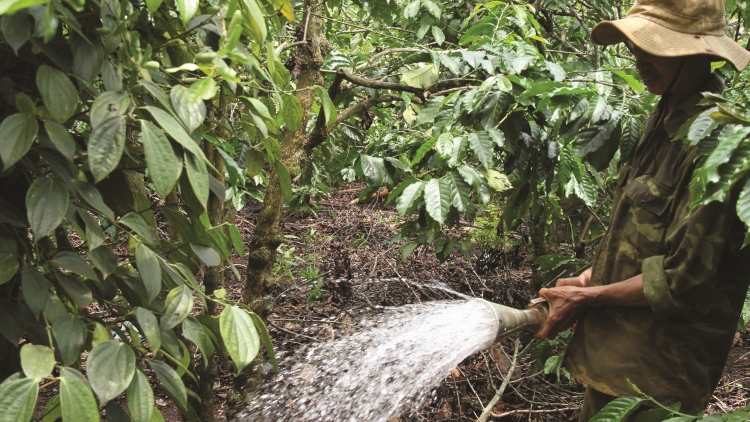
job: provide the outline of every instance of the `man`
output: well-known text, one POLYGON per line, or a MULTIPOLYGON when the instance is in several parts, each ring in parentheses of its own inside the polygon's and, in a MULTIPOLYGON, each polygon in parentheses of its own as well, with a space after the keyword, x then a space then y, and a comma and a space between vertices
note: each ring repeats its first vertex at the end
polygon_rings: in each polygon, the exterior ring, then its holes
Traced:
POLYGON ((696 414, 705 408, 720 378, 733 338, 750 279, 750 248, 740 250, 746 229, 735 213, 735 197, 689 210, 689 185, 696 162, 696 148, 685 149, 680 141, 671 142, 682 124, 704 108, 697 105, 704 91, 720 93, 723 87, 719 78, 711 73, 710 61, 725 60, 741 71, 750 62, 750 53, 724 35, 724 0, 637 0, 625 19, 601 22, 592 32, 593 42, 603 45, 625 42, 634 54, 637 69, 648 90, 662 98, 644 127, 644 131, 630 164, 622 168, 615 191, 610 226, 594 258, 592 267, 578 277, 558 280, 556 287, 539 291, 551 307, 546 326, 537 338, 551 338, 578 321, 564 362, 571 375, 588 385, 580 421, 587 421, 607 403, 619 396, 635 395, 627 380, 664 404, 681 403, 681 412, 696 414))

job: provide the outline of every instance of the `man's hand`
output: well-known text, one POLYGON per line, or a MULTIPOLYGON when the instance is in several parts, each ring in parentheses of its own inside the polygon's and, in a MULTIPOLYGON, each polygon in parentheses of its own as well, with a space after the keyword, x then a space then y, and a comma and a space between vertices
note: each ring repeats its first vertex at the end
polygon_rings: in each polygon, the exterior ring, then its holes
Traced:
POLYGON ((577 280, 577 278, 570 278, 558 280, 558 287, 550 289, 544 288, 539 291, 540 296, 546 299, 549 305, 549 311, 545 327, 534 336, 539 339, 555 338, 558 333, 572 326, 578 319, 583 311, 589 306, 588 301, 587 288, 563 284, 561 287, 559 283, 568 280, 577 280))
POLYGON ((579 287, 588 287, 591 279, 592 268, 589 268, 576 277, 563 278, 559 278, 556 282, 556 287, 568 286, 579 287))

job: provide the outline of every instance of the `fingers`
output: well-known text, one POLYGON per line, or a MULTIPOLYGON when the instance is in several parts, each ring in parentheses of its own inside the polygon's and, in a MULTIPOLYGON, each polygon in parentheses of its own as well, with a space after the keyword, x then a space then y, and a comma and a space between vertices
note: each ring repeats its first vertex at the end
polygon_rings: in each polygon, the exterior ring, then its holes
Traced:
POLYGON ((585 287, 584 282, 579 278, 581 277, 571 277, 569 278, 562 278, 558 279, 556 283, 556 287, 568 286, 581 287, 585 287))

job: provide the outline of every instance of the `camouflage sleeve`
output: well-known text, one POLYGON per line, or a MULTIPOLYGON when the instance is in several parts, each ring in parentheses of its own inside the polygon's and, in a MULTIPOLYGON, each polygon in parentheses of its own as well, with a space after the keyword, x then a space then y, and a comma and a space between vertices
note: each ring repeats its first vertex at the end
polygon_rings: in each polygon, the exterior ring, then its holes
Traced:
POLYGON ((676 214, 667 229, 665 242, 667 254, 645 258, 641 266, 644 284, 644 294, 652 309, 658 316, 667 317, 687 312, 713 289, 716 271, 735 216, 734 201, 728 198, 723 202, 715 201, 697 208, 689 214, 689 193, 685 182, 682 189, 678 189, 674 198, 676 214))

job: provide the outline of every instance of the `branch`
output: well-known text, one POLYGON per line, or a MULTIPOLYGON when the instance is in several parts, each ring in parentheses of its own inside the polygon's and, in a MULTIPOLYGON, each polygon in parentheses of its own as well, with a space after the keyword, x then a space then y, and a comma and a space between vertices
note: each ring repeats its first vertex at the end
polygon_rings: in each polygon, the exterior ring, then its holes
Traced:
POLYGON ((398 48, 388 49, 375 54, 369 59, 365 62, 355 67, 355 71, 360 71, 368 68, 374 66, 374 61, 386 55, 399 53, 406 52, 425 52, 425 50, 421 48, 407 47, 398 48))
MULTIPOLYGON (((370 79, 354 75, 342 68, 338 68, 336 78, 341 78, 359 86, 376 89, 385 89, 397 91, 401 91, 414 93, 417 96, 423 101, 424 101, 431 95, 426 91, 424 89, 397 83, 387 82, 370 79)), ((330 98, 334 98, 333 94, 330 98)), ((329 89, 329 96, 331 93, 329 89)))
POLYGON ((307 44, 307 42, 305 41, 297 41, 290 43, 286 43, 286 42, 280 45, 276 48, 275 53, 277 56, 282 52, 286 50, 300 45, 307 44))
POLYGON ((512 375, 515 369, 519 352, 520 338, 516 336, 514 353, 509 370, 496 394, 484 408, 481 415, 478 417, 476 422, 486 422, 492 411, 495 405, 503 395, 504 391, 509 383, 512 375))

